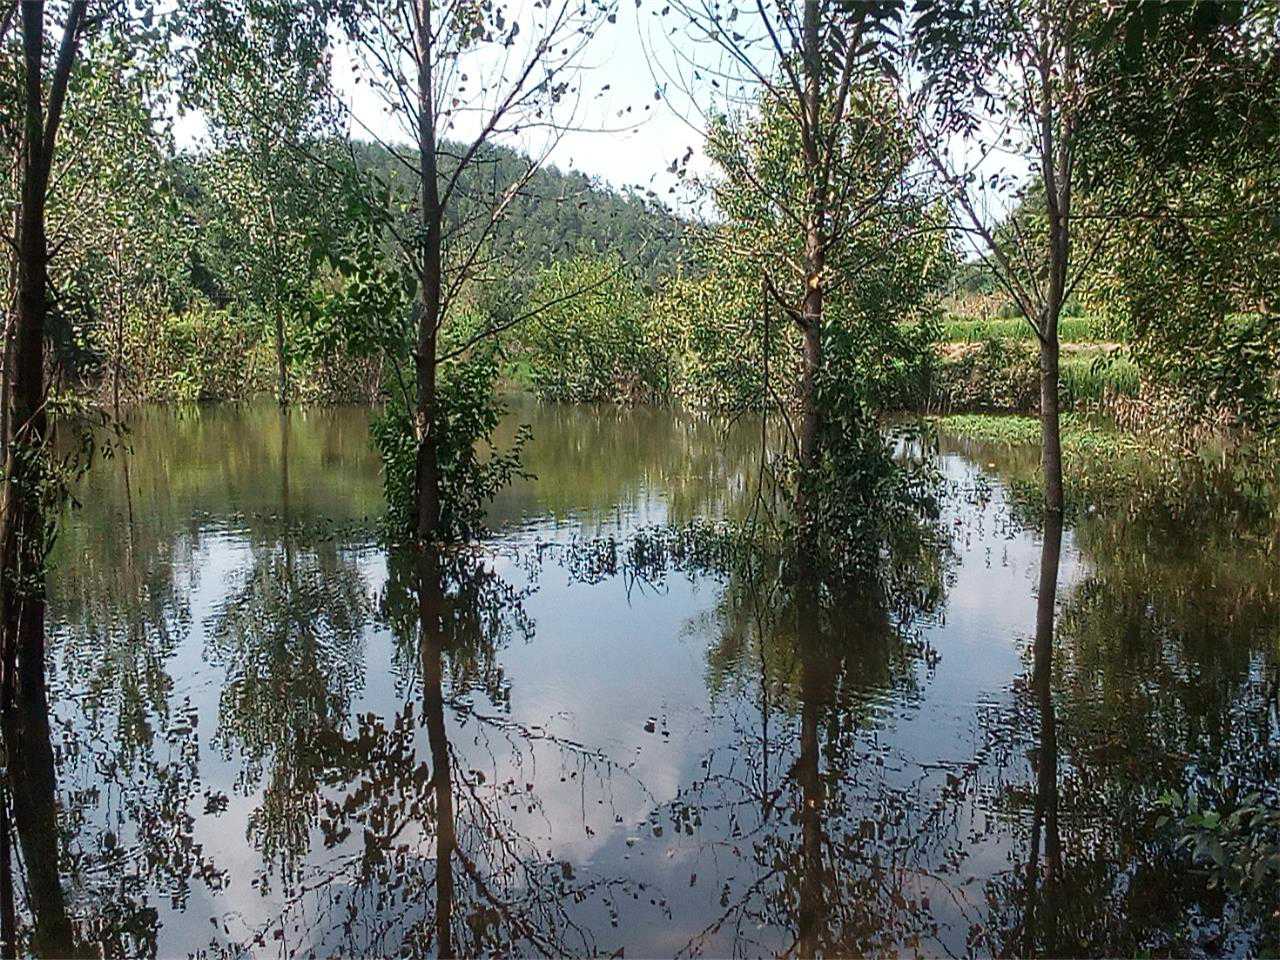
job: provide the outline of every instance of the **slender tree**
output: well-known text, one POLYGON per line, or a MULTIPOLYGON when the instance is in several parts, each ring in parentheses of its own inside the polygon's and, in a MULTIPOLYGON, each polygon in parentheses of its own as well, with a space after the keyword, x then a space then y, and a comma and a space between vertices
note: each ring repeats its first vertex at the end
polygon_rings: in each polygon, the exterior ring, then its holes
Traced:
MULTIPOLYGON (((447 353, 441 349, 441 335, 460 292, 495 266, 493 233, 562 133, 578 96, 575 62, 581 50, 613 6, 606 0, 560 0, 530 5, 493 4, 475 5, 453 0, 347 0, 342 6, 347 38, 358 55, 357 76, 380 93, 413 148, 383 142, 415 184, 416 202, 409 218, 391 226, 403 257, 410 263, 418 285, 413 306, 416 327, 413 430, 416 447, 415 483, 418 537, 441 539, 441 420, 437 372, 447 353), (505 138, 521 138, 533 156, 517 173, 499 182, 491 145, 505 138), (480 175, 491 166, 492 179, 480 175), (474 189, 488 180, 489 190, 474 189)), ((470 343, 498 332, 521 318, 503 320, 467 339, 470 343)))
MULTIPOLYGON (((835 286, 858 283, 854 259, 845 257, 858 233, 895 205, 890 199, 901 190, 910 156, 884 147, 899 120, 894 109, 880 109, 878 85, 889 79, 889 42, 904 5, 894 0, 848 4, 831 0, 802 0, 772 4, 716 4, 679 0, 673 5, 686 22, 692 55, 677 52, 677 64, 665 73, 669 99, 681 96, 703 112, 717 163, 726 168, 725 195, 734 194, 738 205, 751 193, 756 220, 762 212, 792 235, 794 252, 763 266, 765 288, 801 334, 796 445, 801 478, 796 497, 801 522, 809 521, 806 491, 823 455, 824 412, 819 390, 825 367, 828 301, 835 286), (749 127, 738 121, 757 110, 773 121, 749 127), (787 139, 769 141, 766 132, 787 130, 787 139), (882 162, 869 172, 865 161, 872 155, 882 162)), ((891 237, 881 256, 891 256, 894 244, 891 237)))
POLYGON ((43 508, 49 477, 44 342, 51 307, 46 210, 55 150, 69 84, 78 55, 87 12, 87 0, 72 0, 67 9, 52 70, 46 64, 46 12, 43 2, 25 2, 20 5, 20 25, 23 53, 23 114, 17 247, 17 300, 14 327, 13 363, 5 398, 11 426, 0 506, 0 706, 11 705, 19 671, 32 683, 43 677, 44 657, 43 589, 48 519, 43 508))
POLYGON ((340 219, 341 181, 346 175, 336 144, 342 135, 341 112, 330 90, 330 5, 299 3, 248 5, 215 3, 190 5, 175 21, 174 32, 183 39, 178 65, 184 102, 206 120, 210 149, 200 158, 199 169, 209 187, 206 228, 215 242, 209 256, 231 293, 247 311, 261 312, 274 346, 278 402, 286 406, 291 398, 289 322, 313 287, 319 255, 340 219))
POLYGON ((1088 63, 1096 48, 1100 18, 1096 5, 1077 0, 1001 0, 975 8, 961 0, 921 1, 911 24, 911 75, 923 78, 915 94, 921 146, 951 197, 956 228, 988 266, 1034 331, 1039 344, 1040 402, 1045 505, 1060 513, 1064 503, 1059 397, 1059 320, 1064 304, 1080 284, 1106 230, 1081 245, 1076 195, 1084 172, 1080 154, 1081 139, 1092 118, 1088 63))

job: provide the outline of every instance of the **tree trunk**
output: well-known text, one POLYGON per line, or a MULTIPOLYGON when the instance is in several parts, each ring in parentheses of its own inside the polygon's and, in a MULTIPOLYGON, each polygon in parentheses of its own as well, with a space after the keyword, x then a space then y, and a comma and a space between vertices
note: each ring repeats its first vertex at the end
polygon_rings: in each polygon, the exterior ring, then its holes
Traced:
MULTIPOLYGON (((9 389, 12 378, 13 353, 18 305, 18 260, 16 250, 11 250, 8 257, 8 282, 6 288, 10 293, 9 300, 5 305, 5 314, 3 332, 3 354, 0 360, 0 463, 6 458, 10 431, 9 389)), ((21 191, 19 172, 22 168, 22 155, 20 151, 15 158, 14 194, 18 195, 21 191)), ((21 207, 15 205, 12 222, 14 239, 21 233, 21 207)))
POLYGON ((43 193, 28 189, 23 196, 23 227, 20 239, 19 294, 13 364, 9 386, 12 433, 7 452, 0 524, 0 575, 3 579, 0 619, 3 653, 3 691, 0 705, 11 704, 19 671, 24 682, 43 677, 44 516, 40 505, 45 471, 47 420, 44 405, 43 347, 46 315, 47 241, 45 234, 43 193))
POLYGON ((122 356, 121 358, 123 333, 121 328, 123 324, 122 318, 117 317, 117 337, 115 361, 113 365, 112 388, 112 406, 114 416, 118 421, 120 413, 120 389, 122 356))
POLYGON ((119 246, 117 241, 113 254, 113 268, 115 276, 115 335, 112 389, 113 414, 118 421, 120 412, 120 389, 122 373, 124 342, 124 295, 119 246))
POLYGON ((436 351, 441 309, 442 277, 441 252, 441 218, 434 123, 434 96, 432 87, 431 0, 419 0, 417 45, 419 65, 418 84, 418 137, 421 202, 420 280, 419 327, 415 359, 417 398, 414 425, 418 445, 415 475, 419 539, 439 540, 441 519, 437 431, 436 351))
POLYGON ((822 268, 820 253, 806 258, 810 278, 802 308, 803 361, 800 397, 801 406, 800 465, 803 473, 808 476, 817 465, 819 454, 821 413, 817 391, 818 378, 822 364, 823 290, 819 279, 822 268))
POLYGON ((49 306, 47 297, 49 252, 46 228, 46 204, 55 139, 86 8, 86 0, 73 0, 67 11, 66 24, 49 90, 48 117, 43 104, 44 4, 35 2, 21 4, 24 63, 24 117, 18 238, 17 301, 12 362, 6 399, 11 422, 0 499, 0 709, 12 707, 17 687, 31 688, 44 681, 44 564, 46 531, 42 502, 45 487, 47 424, 44 375, 44 334, 49 306))
POLYGON ((800 324, 803 336, 803 363, 800 388, 801 420, 799 459, 800 474, 796 500, 797 518, 806 529, 811 523, 809 489, 820 457, 821 413, 817 389, 822 360, 823 291, 826 249, 823 227, 826 215, 826 198, 819 176, 822 159, 820 153, 823 56, 820 43, 821 14, 819 0, 805 0, 802 45, 805 85, 802 101, 802 155, 811 181, 806 210, 804 266, 805 291, 801 306, 800 324))
POLYGON ((27 96, 18 238, 17 297, 12 365, 7 383, 11 430, 6 458, 0 522, 0 640, 3 681, 0 685, 0 706, 7 708, 13 704, 18 672, 43 677, 43 619, 36 608, 42 608, 44 519, 40 508, 40 492, 43 485, 44 445, 47 427, 44 403, 44 333, 48 307, 46 297, 48 258, 45 211, 50 165, 44 151, 40 77, 29 75, 41 68, 41 51, 31 47, 43 44, 41 5, 24 5, 24 44, 27 49, 27 96))
MULTIPOLYGON (((1071 222, 1073 123, 1062 115, 1062 103, 1055 98, 1056 83, 1052 67, 1053 45, 1046 25, 1039 52, 1039 76, 1042 90, 1039 116, 1041 173, 1045 188, 1049 272, 1046 295, 1040 317, 1040 346, 1042 453, 1046 511, 1051 514, 1062 514, 1064 503, 1058 388, 1059 382, 1059 319, 1068 291, 1068 279, 1071 260, 1071 222)), ((1074 56, 1071 42, 1065 44, 1063 76, 1074 77, 1074 56)))
POLYGON ((278 367, 278 402, 281 407, 287 406, 289 402, 288 393, 288 377, 284 341, 285 332, 282 306, 278 294, 275 298, 274 308, 275 342, 278 367))
POLYGON ((1045 507, 1051 513, 1062 514, 1064 507, 1064 496, 1059 403, 1059 346, 1056 320, 1051 332, 1046 328, 1045 335, 1040 344, 1040 413, 1042 436, 1042 469, 1045 485, 1045 507))

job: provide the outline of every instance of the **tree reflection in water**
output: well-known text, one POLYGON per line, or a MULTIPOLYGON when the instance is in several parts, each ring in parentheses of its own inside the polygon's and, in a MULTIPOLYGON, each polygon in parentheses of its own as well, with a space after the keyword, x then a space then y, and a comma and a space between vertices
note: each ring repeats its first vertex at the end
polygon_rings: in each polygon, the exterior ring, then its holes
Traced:
POLYGON ((208 629, 207 649, 210 660, 226 672, 219 699, 219 721, 215 741, 228 760, 239 758, 241 769, 236 790, 249 796, 262 786, 262 802, 249 819, 246 830, 265 856, 259 883, 267 883, 274 865, 289 879, 309 850, 310 833, 318 820, 322 789, 347 767, 344 736, 352 702, 364 681, 364 633, 373 603, 355 558, 327 542, 306 550, 295 547, 287 530, 280 544, 258 548, 208 629))
POLYGON ((745 956, 767 953, 798 956, 861 955, 921 946, 935 931, 926 882, 929 809, 918 808, 918 785, 887 772, 878 734, 889 701, 915 698, 937 655, 915 631, 916 619, 939 612, 946 568, 933 551, 919 553, 917 565, 898 568, 899 580, 850 586, 839 591, 791 581, 785 576, 731 576, 715 613, 717 637, 707 655, 712 699, 731 712, 734 738, 713 748, 701 763, 702 775, 657 812, 697 839, 697 857, 708 874, 735 877, 720 896, 720 912, 691 938, 680 953, 745 956))
POLYGON ((544 853, 518 822, 537 812, 541 804, 522 771, 534 762, 534 744, 558 751, 577 769, 593 769, 603 781, 617 769, 604 756, 581 745, 520 724, 503 712, 508 687, 495 658, 499 646, 513 635, 529 636, 533 627, 524 612, 521 593, 469 553, 407 549, 393 555, 379 615, 394 633, 398 661, 407 679, 404 709, 388 720, 361 714, 355 732, 341 743, 341 770, 334 776, 320 812, 319 829, 336 858, 312 866, 291 887, 283 914, 250 940, 261 944, 273 939, 324 953, 465 956, 489 953, 589 954, 597 951, 594 932, 574 918, 574 909, 592 897, 605 902, 632 885, 627 880, 590 875, 544 853), (499 781, 460 759, 454 740, 465 729, 475 745, 512 774, 499 781), (491 711, 475 706, 477 696, 492 705, 491 711))
MULTIPOLYGON (((24 953, 295 955, 645 952, 714 955, 1267 953, 1274 905, 1216 892, 1150 814, 1164 790, 1191 790, 1217 806, 1255 789, 1275 799, 1280 770, 1276 699, 1280 566, 1262 556, 1277 528, 1237 523, 1247 505, 1196 497, 1176 510, 1157 484, 1123 510, 1082 515, 1037 542, 1011 519, 1010 488, 990 481, 974 501, 948 501, 955 552, 896 546, 884 582, 842 590, 803 586, 757 557, 749 564, 715 528, 637 531, 634 525, 525 526, 509 540, 458 553, 383 552, 359 520, 378 491, 375 465, 352 480, 353 448, 364 451, 365 426, 337 431, 271 409, 225 460, 176 455, 210 430, 222 445, 244 431, 214 412, 182 434, 164 419, 155 444, 130 458, 130 477, 94 471, 95 492, 59 540, 66 575, 52 579, 48 710, 8 718, 4 731, 18 940, 24 953), (617 529, 616 539, 577 541, 594 529, 617 529)), ((592 522, 625 487, 636 516, 671 519, 645 465, 638 480, 601 461, 592 522)), ((651 471, 665 489, 716 452, 688 430, 671 470, 651 471)), ((567 471, 549 475, 567 518, 581 506, 567 471)), ((660 436, 639 461, 662 465, 660 436)))
MULTIPOLYGON (((1051 894, 1041 915, 1037 916, 1042 830, 1044 857, 1043 884, 1052 890, 1062 875, 1062 856, 1058 817, 1058 751, 1056 719, 1052 691, 1052 672, 1057 589, 1063 532, 1063 518, 1061 512, 1049 511, 1045 518, 1039 576, 1032 685, 1039 713, 1039 736, 1035 760, 1036 787, 1031 835, 1025 878, 1027 886, 1023 954, 1035 955, 1038 939, 1035 934, 1036 929, 1050 929, 1053 924, 1053 898, 1051 894)), ((1050 935, 1047 941, 1057 939, 1050 935)))
MULTIPOLYGON (((16 851, 31 918, 30 929, 26 932, 27 946, 37 956, 72 956, 80 953, 68 913, 61 881, 56 777, 45 684, 28 676, 18 688, 13 708, 3 719, 9 799, 12 805, 12 826, 18 843, 6 843, 9 855, 16 851)), ((16 944, 22 936, 15 930, 12 935, 16 944)))
POLYGON ((164 729, 163 752, 154 741, 117 740, 108 729, 89 736, 65 726, 51 711, 47 684, 41 674, 20 685, 13 710, 2 721, 9 806, 10 897, 16 893, 14 938, 19 952, 39 956, 155 956, 159 916, 155 899, 165 897, 176 910, 187 906, 192 882, 199 881, 212 891, 220 888, 224 879, 193 836, 198 754, 190 716, 178 715, 164 729))
POLYGON ((1011 819, 1024 855, 986 881, 987 912, 973 943, 976 949, 998 955, 1112 955, 1252 951, 1280 941, 1274 908, 1228 897, 1175 846, 1176 832, 1158 827, 1156 801, 1164 792, 1194 790, 1209 803, 1230 805, 1252 791, 1280 800, 1280 740, 1268 692, 1276 648, 1268 649, 1280 609, 1280 582, 1275 565, 1261 562, 1253 536, 1225 537, 1211 518, 1218 498, 1199 499, 1203 516, 1173 501, 1178 491, 1139 488, 1127 509, 1114 518, 1088 518, 1071 531, 1090 565, 1065 597, 1054 593, 1063 533, 1051 524, 1044 531, 1035 637, 1028 674, 1015 682, 1012 712, 995 720, 989 733, 1007 752, 1025 749, 1031 760, 1027 785, 1020 785, 1015 763, 1006 764, 997 810, 1011 819))

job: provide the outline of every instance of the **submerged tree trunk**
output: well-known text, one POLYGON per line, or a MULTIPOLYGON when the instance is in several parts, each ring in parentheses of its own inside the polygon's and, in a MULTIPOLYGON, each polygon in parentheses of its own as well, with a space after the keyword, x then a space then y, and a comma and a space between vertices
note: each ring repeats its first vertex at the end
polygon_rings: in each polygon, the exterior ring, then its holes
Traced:
POLYGON ((1064 495, 1059 402, 1059 357, 1060 351, 1055 321, 1050 337, 1047 332, 1040 345, 1040 412, 1042 439, 1042 469, 1045 485, 1045 504, 1048 512, 1060 515, 1064 508, 1064 495))
POLYGON ((17 260, 17 300, 12 361, 5 400, 9 410, 11 432, 5 458, 5 475, 0 505, 0 709, 12 706, 17 687, 32 688, 44 680, 44 570, 46 529, 42 501, 45 486, 47 426, 44 374, 44 337, 49 305, 47 292, 49 255, 46 225, 46 204, 56 135, 86 7, 86 0, 71 2, 49 90, 47 117, 44 106, 44 4, 31 2, 21 4, 24 63, 23 141, 17 260))
POLYGON ((415 472, 419 539, 439 540, 441 515, 439 482, 436 373, 437 337, 440 323, 442 284, 441 246, 441 215, 436 152, 434 98, 431 73, 433 66, 431 0, 419 0, 417 49, 418 59, 418 137, 420 192, 419 303, 418 318, 419 326, 415 359, 417 402, 414 419, 415 436, 418 444, 415 472))
POLYGON ((46 417, 43 401, 44 332, 48 306, 46 298, 48 258, 45 212, 50 163, 44 149, 41 88, 43 37, 43 5, 29 4, 23 6, 24 47, 27 70, 22 178, 17 245, 17 290, 12 365, 7 383, 12 432, 6 455, 0 531, 0 641, 3 682, 0 688, 0 708, 9 709, 14 702, 18 670, 43 676, 43 622, 36 612, 43 594, 42 564, 44 523, 40 508, 46 417))

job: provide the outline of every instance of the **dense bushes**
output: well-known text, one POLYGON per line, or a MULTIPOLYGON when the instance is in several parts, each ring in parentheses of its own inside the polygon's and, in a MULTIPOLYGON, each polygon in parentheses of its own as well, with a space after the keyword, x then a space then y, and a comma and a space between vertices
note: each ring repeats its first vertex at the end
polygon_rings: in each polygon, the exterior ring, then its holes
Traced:
POLYGON ((272 389, 272 361, 269 354, 259 349, 259 337, 227 310, 195 305, 184 312, 161 319, 132 315, 126 325, 122 396, 133 400, 186 402, 241 399, 272 389))
MULTIPOLYGON (((247 322, 235 311, 197 302, 181 312, 158 317, 131 312, 111 344, 111 354, 101 360, 94 375, 102 392, 111 397, 118 371, 121 402, 175 403, 247 400, 274 393, 277 364, 272 343, 262 335, 260 324, 247 322)), ((344 349, 310 350, 304 338, 298 337, 287 356, 294 399, 307 403, 372 402, 379 398, 383 365, 378 357, 352 355, 344 349)))
MULTIPOLYGON (((513 370, 543 399, 561 401, 648 402, 674 400, 695 408, 730 412, 793 404, 801 359, 796 326, 774 307, 766 318, 762 294, 748 267, 726 263, 713 274, 672 278, 650 299, 616 259, 580 256, 540 274, 531 303, 552 304, 532 317, 518 339, 513 370)), ((911 319, 889 324, 865 317, 858 302, 837 298, 828 305, 829 328, 826 343, 828 378, 839 396, 858 395, 873 410, 997 411, 1034 412, 1039 406, 1038 359, 1026 320, 941 321, 926 308, 916 309, 911 319), (1016 330, 1017 337, 992 336, 975 343, 954 343, 957 332, 1016 330)), ((1140 395, 1139 367, 1118 349, 1066 350, 1060 362, 1060 398, 1065 410, 1108 409, 1118 400, 1140 395)), ((1101 326, 1086 318, 1069 318, 1063 321, 1067 337, 1093 337, 1101 326)))
POLYGON ((522 331, 520 356, 527 366, 529 381, 539 396, 551 400, 576 402, 591 401, 632 402, 653 400, 665 395, 667 360, 655 338, 648 300, 635 279, 618 256, 599 258, 581 255, 555 264, 540 273, 529 301, 530 316, 522 331))
POLYGON ((962 351, 949 357, 944 355, 932 371, 928 407, 939 411, 992 410, 1027 411, 1039 408, 1039 377, 1035 354, 1016 344, 997 338, 988 340, 975 349, 962 351))

